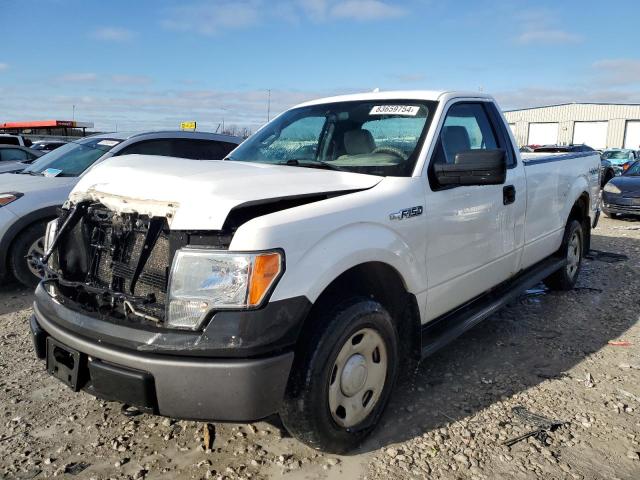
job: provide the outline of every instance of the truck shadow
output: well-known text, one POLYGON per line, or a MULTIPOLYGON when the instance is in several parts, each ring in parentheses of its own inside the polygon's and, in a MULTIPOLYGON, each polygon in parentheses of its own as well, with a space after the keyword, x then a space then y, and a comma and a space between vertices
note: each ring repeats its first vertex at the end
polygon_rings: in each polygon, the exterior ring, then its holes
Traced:
POLYGON ((0 315, 3 315, 20 311, 29 308, 33 302, 33 293, 32 289, 27 288, 17 283, 0 283, 0 315))
MULTIPOLYGON (((379 427, 356 453, 362 453, 407 440, 467 418, 497 402, 505 400, 546 380, 566 376, 569 370, 590 355, 606 346, 608 341, 625 333, 637 320, 637 302, 633 295, 620 293, 637 291, 640 286, 640 259, 611 256, 602 255, 603 261, 596 255, 585 260, 577 288, 570 292, 550 292, 543 288, 532 290, 458 339, 443 350, 424 360, 412 377, 398 384, 379 427)), ((603 237, 594 234, 592 248, 613 253, 640 252, 640 240, 625 238, 603 237)))

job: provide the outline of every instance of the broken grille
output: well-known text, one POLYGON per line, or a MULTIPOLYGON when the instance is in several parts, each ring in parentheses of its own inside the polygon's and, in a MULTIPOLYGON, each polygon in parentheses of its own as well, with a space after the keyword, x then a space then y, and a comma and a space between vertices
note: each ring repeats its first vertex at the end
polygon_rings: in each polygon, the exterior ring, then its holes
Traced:
POLYGON ((84 310, 91 310, 115 318, 132 318, 160 321, 164 320, 164 306, 166 297, 169 267, 171 262, 170 234, 164 218, 149 217, 136 214, 117 214, 98 204, 85 207, 85 213, 60 242, 58 259, 59 285, 62 294, 80 305, 84 310))

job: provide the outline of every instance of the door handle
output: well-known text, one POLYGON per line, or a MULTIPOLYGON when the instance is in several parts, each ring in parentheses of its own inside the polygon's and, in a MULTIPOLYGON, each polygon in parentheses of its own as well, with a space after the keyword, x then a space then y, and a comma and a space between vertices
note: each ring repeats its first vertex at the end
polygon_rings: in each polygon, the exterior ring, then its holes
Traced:
POLYGON ((513 185, 509 185, 504 187, 503 188, 503 204, 506 205, 514 203, 516 199, 516 190, 514 186, 513 185))

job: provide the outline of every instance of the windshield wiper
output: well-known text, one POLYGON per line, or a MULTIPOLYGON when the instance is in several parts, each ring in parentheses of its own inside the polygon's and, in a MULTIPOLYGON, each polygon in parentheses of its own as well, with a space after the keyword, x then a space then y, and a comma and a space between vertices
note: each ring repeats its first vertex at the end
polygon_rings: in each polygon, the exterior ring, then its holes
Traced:
POLYGON ((44 175, 40 172, 28 171, 21 171, 15 173, 22 174, 26 174, 34 176, 42 176, 44 175))
POLYGON ((297 166, 309 168, 316 168, 329 170, 340 171, 345 171, 345 169, 332 164, 328 162, 315 160, 303 159, 291 159, 284 162, 279 163, 279 165, 293 166, 297 166))

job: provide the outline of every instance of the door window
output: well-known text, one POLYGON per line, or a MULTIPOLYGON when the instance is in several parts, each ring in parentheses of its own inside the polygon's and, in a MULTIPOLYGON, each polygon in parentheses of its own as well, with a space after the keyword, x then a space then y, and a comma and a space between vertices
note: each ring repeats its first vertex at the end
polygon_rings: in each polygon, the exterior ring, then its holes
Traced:
POLYGON ((498 149, 496 135, 483 105, 479 103, 459 103, 450 108, 445 118, 436 151, 435 163, 455 163, 455 157, 458 152, 481 149, 498 149))
POLYGON ((8 148, 0 150, 0 160, 5 161, 23 161, 31 159, 27 152, 19 149, 8 148))

